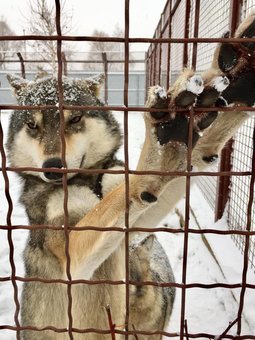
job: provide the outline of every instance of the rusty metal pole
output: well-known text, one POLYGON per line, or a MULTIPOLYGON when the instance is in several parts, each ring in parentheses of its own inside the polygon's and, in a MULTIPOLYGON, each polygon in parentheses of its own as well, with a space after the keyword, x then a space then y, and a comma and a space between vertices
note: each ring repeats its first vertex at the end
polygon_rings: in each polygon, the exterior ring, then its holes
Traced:
MULTIPOLYGON (((190 22, 191 3, 191 0, 186 0, 186 6, 185 19, 185 23, 184 38, 189 38, 190 22)), ((187 67, 188 65, 188 43, 184 43, 183 58, 183 67, 187 67)))
MULTIPOLYGON (((167 75, 166 84, 166 88, 169 88, 170 84, 170 75, 171 69, 170 65, 171 61, 170 62, 171 54, 171 43, 168 43, 167 63, 167 75)), ((169 10, 168 15, 169 15, 168 22, 168 29, 169 29, 168 33, 168 37, 171 38, 172 36, 172 0, 170 0, 169 6, 169 10)))
POLYGON ((241 20, 241 11, 243 4, 243 0, 231 0, 231 6, 230 27, 231 37, 233 37, 236 30, 241 20))
MULTIPOLYGON (((215 221, 216 221, 222 218, 225 209, 229 196, 229 189, 231 181, 230 176, 222 176, 224 177, 219 177, 217 183, 216 199, 215 210, 215 221)), ((226 145, 222 151, 221 154, 221 158, 219 167, 220 167, 219 171, 231 171, 231 157, 233 150, 233 139, 231 139, 226 145)))
POLYGON ((154 72, 153 74, 154 67, 153 69, 154 61, 154 56, 153 52, 154 53, 152 45, 151 46, 151 51, 152 49, 150 56, 150 81, 149 85, 151 86, 153 84, 154 78, 154 72))
POLYGON ((61 55, 63 67, 63 73, 66 77, 67 75, 67 60, 64 52, 62 52, 61 55))
MULTIPOLYGON (((194 38, 197 38, 199 33, 199 27, 200 9, 200 4, 201 0, 196 0, 195 7, 195 13, 194 30, 194 38)), ((192 67, 195 71, 197 62, 197 57, 198 43, 194 43, 193 45, 192 62, 192 67)))
MULTIPOLYGON (((215 221, 216 221, 222 218, 227 202, 229 198, 229 190, 231 182, 231 176, 225 176, 223 177, 219 177, 217 183, 217 188, 215 210, 215 221)), ((242 1, 231 0, 230 5, 231 5, 230 12, 230 20, 229 24, 231 36, 232 38, 234 35, 234 33, 239 24, 241 15, 242 1)), ((231 171, 232 167, 231 163, 231 159, 233 150, 233 139, 231 139, 224 148, 221 153, 221 159, 219 169, 219 171, 231 171)))
MULTIPOLYGON (((157 77, 156 79, 157 75, 156 69, 157 63, 157 51, 158 43, 155 43, 154 46, 153 62, 153 85, 155 85, 157 81, 157 77)), ((155 38, 157 38, 156 35, 155 38)))
POLYGON ((108 105, 108 64, 107 55, 105 51, 104 53, 103 51, 102 56, 104 71, 104 79, 105 77, 104 84, 104 90, 105 104, 108 105))
POLYGON ((24 79, 26 78, 25 69, 25 65, 23 57, 21 53, 19 52, 18 51, 17 55, 19 59, 21 67, 21 74, 24 79))
MULTIPOLYGON (((160 43, 159 46, 159 56, 158 73, 158 79, 157 83, 161 85, 162 73, 161 75, 162 71, 162 43, 160 43)), ((162 18, 163 14, 162 13, 158 28, 159 30, 159 36, 161 39, 163 35, 162 32, 162 18)))
POLYGON ((146 52, 145 55, 145 95, 144 102, 145 102, 147 97, 149 85, 150 85, 149 74, 149 52, 146 52))

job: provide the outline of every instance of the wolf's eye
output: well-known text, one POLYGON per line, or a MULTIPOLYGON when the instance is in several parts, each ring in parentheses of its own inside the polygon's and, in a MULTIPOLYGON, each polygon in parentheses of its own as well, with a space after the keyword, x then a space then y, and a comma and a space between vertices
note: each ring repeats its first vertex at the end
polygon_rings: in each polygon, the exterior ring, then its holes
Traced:
POLYGON ((33 129, 34 130, 38 128, 37 124, 34 122, 28 122, 27 125, 29 129, 33 129))
POLYGON ((75 124, 79 122, 80 122, 80 121, 82 117, 81 114, 80 116, 76 116, 71 119, 70 119, 69 123, 71 124, 75 124))

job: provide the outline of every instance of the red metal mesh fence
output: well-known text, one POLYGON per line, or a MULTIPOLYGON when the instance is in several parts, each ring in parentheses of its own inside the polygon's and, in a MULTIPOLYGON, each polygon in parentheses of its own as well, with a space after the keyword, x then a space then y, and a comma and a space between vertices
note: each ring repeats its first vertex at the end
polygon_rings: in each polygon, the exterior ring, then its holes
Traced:
MULTIPOLYGON (((236 177, 231 179, 231 183, 229 195, 229 200, 227 208, 227 214, 230 227, 232 227, 238 230, 242 230, 245 228, 246 218, 246 208, 249 198, 249 193, 247 189, 249 185, 247 178, 236 177)), ((233 151, 231 155, 231 162, 233 171, 241 171, 250 170, 252 166, 253 135, 254 124, 255 122, 254 118, 250 118, 238 131, 234 138, 233 151)), ((241 17, 242 21, 253 8, 254 11, 255 4, 255 0, 247 0, 243 2, 241 17)), ((249 252, 249 259, 251 267, 255 270, 255 242, 254 237, 251 236, 249 252)), ((238 247, 243 253, 244 249, 244 244, 242 238, 234 234, 233 238, 238 247)), ((255 206, 253 202, 252 209, 252 230, 255 230, 255 206)))
MULTIPOLYGON (((230 141, 223 151, 219 166, 212 166, 209 170, 218 174, 220 170, 230 172, 229 176, 201 176, 197 182, 200 189, 210 206, 215 212, 215 218, 219 219, 226 210, 230 232, 234 240, 244 255, 244 272, 246 271, 248 258, 252 268, 255 267, 255 262, 254 236, 244 237, 242 232, 249 230, 254 231, 255 218, 253 198, 250 197, 253 192, 250 186, 250 177, 241 175, 245 171, 249 173, 254 168, 254 118, 250 118, 234 137, 234 142, 230 141), (233 172, 239 173, 240 176, 233 176, 233 172)), ((167 6, 171 6, 172 10, 168 19, 170 38, 213 38, 220 37, 227 31, 234 32, 240 20, 245 18, 250 11, 255 8, 255 0, 237 1, 226 1, 221 0, 211 1, 196 0, 176 1, 168 2, 167 6), (185 34, 188 30, 189 35, 185 34)), ((169 85, 163 80, 169 76, 171 85, 184 66, 193 67, 199 72, 207 69, 210 65, 216 45, 214 41, 188 43, 187 47, 185 39, 181 44, 175 43, 170 45, 171 57, 168 61, 168 68, 164 65, 163 70, 169 69, 169 73, 163 79, 158 76, 163 86, 169 85)), ((239 317, 243 306, 244 288, 241 294, 240 307, 238 313, 239 317)), ((153 70, 153 61, 149 59, 151 70, 153 70)), ((153 50, 153 42, 149 50, 153 50)), ((164 10, 164 17, 168 12, 164 10)), ((156 31, 156 38, 160 38, 156 31)))
MULTIPOLYGON (((209 37, 207 38, 221 37, 223 33, 229 30, 230 22, 230 17, 229 13, 230 9, 230 3, 223 0, 219 0, 215 1, 201 1, 200 7, 199 24, 199 37, 209 37)), ((203 177, 198 180, 198 185, 210 206, 213 210, 215 209, 217 193, 217 177, 203 177)), ((198 55, 196 68, 198 72, 202 71, 208 68, 211 62, 216 44, 198 44, 198 55)), ((210 171, 217 171, 218 165, 216 164, 211 166, 210 171)))
MULTIPOLYGON (((233 31, 240 20, 245 18, 251 9, 254 9, 255 3, 253 0, 249 0, 241 2, 235 2, 219 0, 215 1, 207 1, 199 0, 195 1, 173 1, 171 14, 169 20, 172 24, 170 33, 172 38, 185 38, 185 13, 189 12, 189 37, 210 38, 214 38, 221 37, 226 31, 233 31), (195 13, 199 12, 199 18, 195 13)), ((217 219, 222 216, 226 203, 229 197, 229 202, 227 208, 229 226, 243 231, 245 227, 246 208, 249 195, 247 191, 249 179, 240 177, 231 177, 230 193, 228 193, 228 188, 230 184, 228 177, 223 179, 211 176, 207 177, 203 175, 197 182, 200 189, 212 209, 216 209, 215 214, 217 219), (240 198, 239 191, 244 193, 240 198)), ((217 43, 208 43, 188 44, 188 56, 185 64, 185 49, 182 44, 172 44, 170 48, 171 50, 171 57, 169 62, 170 78, 172 84, 184 66, 195 67, 198 72, 205 70, 210 66, 215 48, 217 43)), ((241 130, 236 134, 234 146, 229 143, 224 152, 223 159, 221 160, 219 169, 229 171, 233 165, 233 171, 251 171, 252 141, 252 134, 254 123, 254 118, 251 118, 241 130)), ((254 267, 252 260, 254 257, 254 243, 252 239, 249 252, 251 264, 254 267)), ((242 237, 233 237, 242 250, 244 246, 242 237)), ((211 165, 210 171, 218 171, 218 165, 211 165)), ((166 16, 170 3, 168 1, 164 16, 166 16)), ((162 79, 161 85, 165 85, 167 83, 162 79)), ((156 37, 160 37, 160 33, 156 32, 156 37)), ((149 48, 153 50, 153 43, 149 48)), ((163 70, 167 69, 164 63, 163 70)), ((156 79, 160 79, 159 75, 156 79)))
MULTIPOLYGON (((184 234, 183 253, 183 269, 181 282, 161 284, 167 286, 174 286, 181 290, 180 330, 174 333, 160 332, 168 338, 186 339, 193 338, 216 338, 215 334, 198 333, 194 334, 190 333, 185 319, 186 297, 187 290, 192 288, 211 289, 222 287, 229 289, 241 288, 237 319, 216 339, 255 339, 255 334, 241 336, 242 314, 245 298, 246 288, 255 290, 255 285, 247 283, 247 272, 250 243, 255 234, 252 230, 252 217, 254 178, 254 173, 255 156, 254 149, 250 146, 250 156, 243 162, 251 162, 251 168, 237 168, 236 172, 227 172, 220 171, 216 173, 195 173, 191 171, 191 148, 189 148, 187 173, 170 173, 173 175, 186 177, 185 229, 170 230, 166 228, 147 229, 143 228, 129 229, 129 174, 141 175, 141 172, 129 170, 128 135, 128 112, 150 110, 140 107, 130 108, 128 103, 129 63, 129 43, 148 42, 152 43, 147 56, 148 84, 153 84, 162 81, 167 85, 169 81, 172 83, 184 65, 195 65, 196 57, 196 44, 199 44, 198 48, 199 58, 206 54, 204 64, 200 64, 201 69, 206 67, 206 61, 214 47, 216 40, 204 39, 206 33, 199 31, 199 36, 202 40, 196 39, 190 40, 198 31, 199 18, 206 23, 206 17, 213 9, 209 7, 208 1, 200 1, 184 0, 168 1, 160 23, 153 39, 133 38, 129 37, 129 0, 125 0, 125 38, 84 37, 62 36, 60 25, 60 0, 55 0, 56 6, 56 14, 57 36, 50 37, 28 36, 14 36, 0 37, 3 40, 18 40, 49 39, 57 41, 59 99, 59 109, 61 116, 62 161, 65 168, 55 171, 63 173, 63 180, 65 222, 63 227, 55 228, 65 232, 66 240, 65 248, 66 258, 66 280, 45 280, 37 278, 30 279, 17 276, 14 258, 13 233, 14 229, 51 228, 53 226, 12 226, 12 213, 13 205, 9 189, 9 172, 25 171, 25 169, 7 167, 5 151, 3 144, 3 133, 2 128, 0 124, 0 145, 2 160, 1 172, 4 178, 6 198, 8 202, 8 210, 5 223, 0 228, 7 231, 10 257, 11 276, 0 277, 0 282, 11 282, 13 287, 15 307, 15 325, 0 325, 0 329, 7 329, 15 331, 17 339, 21 339, 21 330, 25 329, 41 331, 38 327, 21 327, 19 317, 20 307, 17 282, 36 281, 47 283, 57 282, 66 285, 68 300, 68 327, 64 329, 58 329, 49 325, 46 329, 61 333, 67 333, 70 339, 74 339, 76 333, 88 333, 107 334, 114 340, 116 334, 122 334, 129 340, 133 334, 139 339, 139 334, 152 334, 147 332, 136 331, 128 328, 129 312, 129 286, 140 282, 130 282, 129 271, 129 233, 135 231, 159 231, 173 233, 180 233, 184 234), (120 281, 102 281, 72 280, 70 269, 69 240, 69 234, 74 228, 69 225, 67 203, 68 199, 67 172, 78 172, 78 169, 66 169, 64 127, 64 109, 72 109, 76 107, 64 105, 62 82, 62 41, 100 41, 111 41, 124 44, 125 63, 124 72, 125 79, 124 86, 124 105, 117 107, 104 107, 103 110, 124 111, 124 129, 125 171, 108 171, 108 173, 123 173, 125 177, 126 190, 125 227, 111 228, 84 227, 83 230, 116 231, 125 233, 125 248, 126 252, 125 265, 125 279, 120 281), (198 230, 190 228, 189 223, 190 183, 191 177, 204 176, 205 174, 218 177, 245 178, 247 202, 244 208, 242 230, 236 231, 234 225, 229 231, 211 230, 198 230), (223 235, 241 235, 245 239, 244 248, 244 261, 242 283, 222 283, 205 284, 199 283, 187 283, 188 240, 190 234, 203 234, 208 233, 223 235), (77 329, 73 328, 72 303, 72 285, 77 284, 103 284, 126 285, 126 309, 125 330, 115 328, 109 309, 107 310, 109 323, 109 329, 105 330, 93 329, 77 329), (237 336, 228 335, 228 330, 237 323, 237 336), (207 46, 203 53, 203 46, 206 42, 207 46), (163 26, 165 32, 161 32, 163 26)), ((3 103, 0 108, 6 110, 43 108, 32 106, 10 106, 3 103)), ((224 15, 229 18, 228 10, 231 6, 231 0, 224 3, 224 15)), ((190 114, 190 132, 193 128, 193 116, 198 109, 192 108, 190 114)), ((94 174, 107 171, 95 169, 86 172, 94 174)), ((150 285, 161 286, 156 282, 143 282, 150 285)), ((31 168, 32 171, 45 171, 45 169, 31 168)), ((192 142, 192 134, 190 133, 189 140, 189 147, 192 142)), ((168 172, 159 174, 163 176, 169 176, 168 172)), ((95 107, 81 107, 85 109, 92 109, 95 107)), ((47 108, 57 108, 54 106, 47 106, 47 108)))
MULTIPOLYGON (((229 195, 229 200, 227 208, 227 214, 230 227, 231 227, 237 230, 244 230, 247 216, 246 215, 246 209, 249 199, 249 192, 246 190, 249 186, 249 179, 246 177, 235 177, 231 179, 231 183, 229 195)), ((254 127, 254 118, 245 123, 239 130, 234 139, 233 150, 231 160, 233 171, 250 171, 252 166, 252 160, 253 140, 252 136, 254 127)), ((255 246, 254 237, 251 236, 249 252, 249 260, 252 268, 255 268, 255 246)), ((235 242, 243 253, 244 249, 244 244, 243 239, 239 236, 235 235, 233 238, 235 242)), ((255 207, 253 202, 252 211, 252 230, 254 230, 255 212, 255 207)))

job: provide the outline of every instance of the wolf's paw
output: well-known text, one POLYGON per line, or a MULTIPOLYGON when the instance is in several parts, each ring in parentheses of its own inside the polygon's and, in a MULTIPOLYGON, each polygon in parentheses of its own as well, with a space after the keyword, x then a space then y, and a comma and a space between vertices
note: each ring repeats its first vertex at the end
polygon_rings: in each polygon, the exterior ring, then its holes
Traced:
POLYGON ((202 107, 209 107, 215 105, 219 99, 223 91, 228 87, 230 83, 229 79, 225 76, 219 76, 214 78, 207 84, 206 85, 204 90, 199 96, 197 102, 197 106, 202 107))
MULTIPOLYGON (((158 112, 152 112, 150 116, 153 118, 151 122, 154 128, 151 130, 156 132, 156 137, 161 146, 173 142, 182 143, 188 146, 189 132, 189 123, 188 108, 193 105, 208 106, 215 105, 223 90, 227 87, 229 83, 227 77, 217 77, 204 87, 204 81, 200 75, 187 76, 184 82, 182 78, 182 87, 177 80, 177 89, 180 89, 179 93, 175 88, 172 88, 172 92, 169 92, 169 96, 166 96, 164 92, 157 86, 150 89, 147 104, 152 105, 153 108, 159 108, 158 112), (187 108, 187 111, 176 112, 176 108, 187 108), (160 111, 162 108, 170 110, 167 112, 160 111)), ((217 116, 217 112, 212 112, 201 115, 200 117, 196 116, 194 123, 192 139, 192 146, 194 146, 202 134, 202 131, 210 126, 217 116)))
POLYGON ((212 81, 212 87, 216 89, 219 93, 222 93, 230 84, 230 83, 229 79, 225 76, 219 76, 215 78, 212 81))
POLYGON ((151 112, 151 116, 156 120, 161 119, 167 115, 168 115, 168 112, 161 112, 160 109, 166 109, 168 108, 169 100, 168 96, 164 88, 158 85, 149 88, 148 96, 146 104, 146 107, 159 109, 159 111, 157 112, 151 112))
POLYGON ((182 91, 178 94, 174 100, 174 104, 179 107, 188 107, 195 103, 198 95, 202 93, 204 89, 204 83, 202 77, 199 75, 195 74, 187 80, 186 85, 186 89, 182 91))
MULTIPOLYGON (((247 106, 254 106, 255 102, 255 42, 242 42, 240 43, 224 43, 219 46, 217 61, 219 68, 230 80, 230 84, 226 89, 222 91, 222 97, 228 105, 233 104, 237 104, 247 106)), ((255 14, 252 14, 244 20, 237 30, 235 36, 237 38, 255 38, 255 14)), ((224 37, 229 37, 229 35, 225 35, 224 37)))

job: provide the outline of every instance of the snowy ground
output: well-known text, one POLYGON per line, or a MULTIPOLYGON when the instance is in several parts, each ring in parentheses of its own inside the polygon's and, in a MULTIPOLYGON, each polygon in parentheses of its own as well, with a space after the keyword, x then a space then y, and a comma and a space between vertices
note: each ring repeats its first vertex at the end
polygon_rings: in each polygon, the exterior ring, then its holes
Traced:
MULTIPOLYGON (((197 282, 202 283, 240 283, 242 272, 242 256, 233 243, 229 236, 206 235, 206 239, 212 248, 210 252, 205 242, 200 235, 190 234, 189 239, 187 283, 197 282), (213 257, 212 251, 217 260, 213 257)), ((230 321, 236 320, 240 290, 218 289, 193 289, 187 290, 186 303, 186 316, 189 332, 194 333, 211 333, 216 335, 223 333, 230 321)), ((196 217, 196 221, 191 213, 190 227, 195 228, 208 228, 227 229, 227 225, 224 219, 215 224, 213 214, 198 189, 194 185, 191 195, 191 207, 196 217)), ((174 234, 158 233, 159 238, 168 254, 176 277, 176 282, 181 283, 182 270, 183 234, 174 234)), ((130 168, 134 169, 137 161, 143 140, 144 130, 142 119, 140 113, 130 113, 129 130, 130 168)), ((0 325, 8 324, 13 325, 14 306, 13 297, 13 289, 11 283, 0 283, 0 325)), ((243 334, 255 334, 255 292, 247 289, 243 317, 243 334)), ((19 179, 14 174, 9 173, 14 210, 12 216, 12 224, 27 224, 23 207, 17 203, 20 188, 19 179)), ((16 275, 21 276, 25 273, 22 259, 22 253, 27 235, 26 231, 16 230, 12 233, 15 249, 16 275)), ((5 277, 11 274, 9 262, 9 250, 6 231, 0 230, 0 277, 5 277)), ((177 296, 171 321, 168 328, 168 332, 179 332, 181 291, 177 288, 177 296)), ((0 224, 6 224, 6 214, 8 207, 4 192, 4 181, 0 174, 0 224)), ((180 228, 180 220, 176 213, 172 213, 162 222, 167 224, 172 228, 180 228)), ((0 340, 16 340, 15 332, 0 330, 0 340)), ((6 133, 8 114, 2 113, 1 121, 6 133)), ((255 284, 255 274, 249 270, 248 283, 255 284)), ((179 212, 184 215, 184 199, 178 205, 179 212)), ((122 113, 117 113, 118 119, 122 121, 122 113)), ((228 333, 235 334, 236 327, 228 333)), ((123 159, 123 148, 119 155, 123 159)), ((19 283, 19 293, 21 288, 19 283)))

